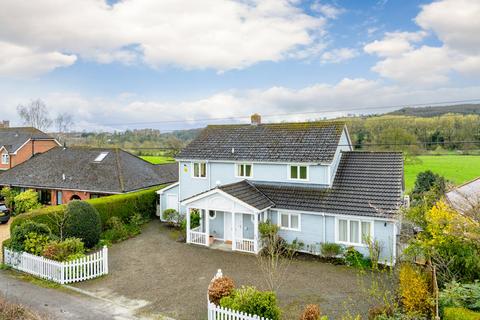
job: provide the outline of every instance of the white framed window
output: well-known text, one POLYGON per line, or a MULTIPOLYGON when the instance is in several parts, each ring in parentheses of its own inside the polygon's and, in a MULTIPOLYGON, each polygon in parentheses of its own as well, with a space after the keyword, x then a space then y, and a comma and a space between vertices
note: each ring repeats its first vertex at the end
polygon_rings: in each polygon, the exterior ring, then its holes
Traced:
POLYGON ((367 244, 367 240, 373 236, 373 221, 364 221, 355 219, 339 218, 337 220, 336 234, 337 232, 337 242, 349 245, 354 245, 361 246, 367 244))
POLYGON ((207 174, 207 167, 205 162, 193 162, 192 165, 192 177, 197 178, 206 178, 207 174))
POLYGON ((288 168, 288 176, 290 180, 301 180, 305 181, 309 179, 309 166, 305 165, 289 165, 288 168))
POLYGON ((1 158, 2 164, 9 164, 10 158, 8 153, 3 153, 2 156, 2 160, 1 158))
POLYGON ((281 229, 297 231, 301 231, 301 221, 300 214, 284 212, 278 212, 278 223, 281 229))
POLYGON ((235 164, 235 176, 239 178, 252 178, 253 176, 253 164, 243 163, 238 163, 240 164, 235 164))

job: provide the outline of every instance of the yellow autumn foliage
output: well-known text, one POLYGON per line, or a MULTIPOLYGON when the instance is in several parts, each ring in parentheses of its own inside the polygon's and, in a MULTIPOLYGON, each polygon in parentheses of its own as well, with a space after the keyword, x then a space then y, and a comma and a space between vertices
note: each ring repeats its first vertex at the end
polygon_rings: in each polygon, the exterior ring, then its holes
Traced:
POLYGON ((411 315, 418 315, 429 316, 432 314, 434 306, 434 298, 433 300, 431 281, 428 275, 420 269, 408 264, 403 264, 400 269, 399 276, 399 284, 400 296, 403 307, 406 312, 411 315))

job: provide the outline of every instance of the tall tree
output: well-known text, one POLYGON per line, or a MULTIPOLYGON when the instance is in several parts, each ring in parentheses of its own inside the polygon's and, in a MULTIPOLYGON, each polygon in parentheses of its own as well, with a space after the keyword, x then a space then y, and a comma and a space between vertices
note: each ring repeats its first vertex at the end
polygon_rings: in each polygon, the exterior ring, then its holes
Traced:
POLYGON ((62 113, 58 114, 54 121, 55 122, 55 126, 57 130, 58 139, 61 140, 65 140, 66 133, 68 133, 74 124, 73 118, 71 114, 64 112, 66 113, 62 113))
POLYGON ((42 100, 39 99, 31 101, 28 105, 17 105, 17 111, 23 122, 26 125, 34 127, 40 130, 45 130, 49 128, 52 124, 52 120, 50 119, 48 110, 45 104, 42 100))

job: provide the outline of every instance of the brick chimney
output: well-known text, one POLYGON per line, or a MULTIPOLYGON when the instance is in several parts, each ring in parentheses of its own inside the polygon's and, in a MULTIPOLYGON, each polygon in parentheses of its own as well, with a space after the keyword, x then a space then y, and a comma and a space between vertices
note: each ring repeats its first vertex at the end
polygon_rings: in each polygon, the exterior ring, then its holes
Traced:
POLYGON ((261 124, 261 116, 259 114, 255 113, 256 114, 251 115, 251 125, 257 125, 261 124))
POLYGON ((7 120, 3 120, 0 124, 0 128, 9 128, 9 121, 7 120))

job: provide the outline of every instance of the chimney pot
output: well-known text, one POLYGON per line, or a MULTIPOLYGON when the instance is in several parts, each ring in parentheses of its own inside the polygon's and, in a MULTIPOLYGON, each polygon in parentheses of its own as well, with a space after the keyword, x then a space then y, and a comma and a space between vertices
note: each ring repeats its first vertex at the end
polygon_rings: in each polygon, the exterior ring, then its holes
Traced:
POLYGON ((251 115, 251 124, 253 125, 257 125, 261 124, 261 117, 258 113, 254 113, 256 114, 251 115))

